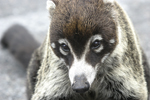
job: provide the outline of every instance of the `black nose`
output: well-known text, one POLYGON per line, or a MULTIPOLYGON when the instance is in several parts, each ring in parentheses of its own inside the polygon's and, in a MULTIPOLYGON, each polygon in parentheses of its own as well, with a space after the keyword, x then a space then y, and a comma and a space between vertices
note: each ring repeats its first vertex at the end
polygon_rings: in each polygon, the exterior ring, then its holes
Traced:
POLYGON ((84 75, 80 75, 82 76, 76 76, 74 80, 74 84, 72 86, 73 91, 76 91, 78 93, 83 93, 89 90, 90 85, 89 84, 89 83, 84 75))

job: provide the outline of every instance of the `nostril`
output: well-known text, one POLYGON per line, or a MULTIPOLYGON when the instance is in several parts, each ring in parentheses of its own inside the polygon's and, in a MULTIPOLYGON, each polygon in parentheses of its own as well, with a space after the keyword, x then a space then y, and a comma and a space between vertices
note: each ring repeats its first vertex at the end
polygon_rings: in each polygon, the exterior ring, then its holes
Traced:
POLYGON ((72 86, 73 91, 77 92, 78 93, 83 93, 89 90, 90 85, 85 76, 86 75, 83 75, 79 76, 75 76, 73 85, 72 86))
POLYGON ((88 91, 90 86, 88 82, 82 83, 84 82, 77 82, 73 84, 72 87, 73 91, 77 92, 78 93, 83 93, 87 91, 88 91))
POLYGON ((89 85, 89 82, 85 82, 86 85, 89 85))
POLYGON ((88 82, 85 82, 87 88, 91 87, 90 86, 88 82))

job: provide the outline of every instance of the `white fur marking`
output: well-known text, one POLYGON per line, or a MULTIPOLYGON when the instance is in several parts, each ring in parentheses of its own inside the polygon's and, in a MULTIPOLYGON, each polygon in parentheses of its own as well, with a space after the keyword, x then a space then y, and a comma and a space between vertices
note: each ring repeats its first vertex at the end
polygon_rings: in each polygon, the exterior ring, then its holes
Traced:
POLYGON ((100 53, 104 48, 102 44, 98 49, 94 50, 96 53, 100 53))
POLYGON ((55 43, 53 43, 51 44, 52 48, 56 48, 56 47, 55 43))
POLYGON ((113 44, 114 42, 115 44, 115 39, 111 39, 109 42, 113 44))
MULTIPOLYGON (((49 42, 50 38, 49 40, 50 36, 49 38, 50 34, 50 30, 48 29, 47 37, 46 40, 46 44, 49 44, 50 40, 49 42)), ((46 48, 44 52, 44 58, 47 57, 47 51, 49 47, 50 49, 50 46, 46 45, 46 47, 44 48, 46 48)))
POLYGON ((66 39, 59 39, 58 41, 61 45, 62 43, 67 44, 68 43, 66 39))
MULTIPOLYGON (((69 77, 72 85, 74 82, 75 75, 76 76, 85 75, 86 78, 90 85, 92 84, 95 78, 97 70, 96 70, 94 66, 92 66, 85 61, 86 55, 90 49, 89 47, 91 42, 94 42, 96 40, 102 40, 102 39, 101 35, 97 34, 99 35, 96 35, 90 38, 87 44, 86 45, 85 51, 84 51, 81 59, 77 59, 77 58, 73 52, 70 52, 73 54, 74 60, 74 61, 69 71, 69 77)), ((100 50, 103 49, 103 46, 102 46, 96 51, 98 52, 102 51, 100 50)))
POLYGON ((68 53, 68 52, 63 51, 61 47, 59 49, 62 54, 66 56, 68 53))
POLYGON ((88 79, 87 80, 91 86, 91 84, 92 84, 94 80, 96 75, 96 71, 92 66, 87 63, 86 64, 85 58, 83 58, 79 60, 75 58, 74 61, 74 62, 71 67, 69 71, 69 77, 72 85, 74 82, 75 75, 76 76, 86 75, 84 76, 88 79))
POLYGON ((94 42, 96 40, 102 40, 103 39, 101 35, 99 34, 95 35, 92 37, 92 42, 94 42))
POLYGON ((52 0, 47 0, 47 4, 46 8, 49 10, 50 9, 55 9, 56 6, 52 0))

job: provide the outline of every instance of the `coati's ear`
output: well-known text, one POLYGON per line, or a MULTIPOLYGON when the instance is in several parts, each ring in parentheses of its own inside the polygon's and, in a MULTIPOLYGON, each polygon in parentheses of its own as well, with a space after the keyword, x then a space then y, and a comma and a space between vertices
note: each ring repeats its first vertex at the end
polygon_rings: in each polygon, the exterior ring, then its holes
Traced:
POLYGON ((48 10, 51 16, 53 15, 53 11, 54 11, 56 6, 58 5, 59 0, 47 0, 47 7, 46 7, 48 10))
POLYGON ((59 2, 59 0, 52 0, 55 4, 57 6, 59 2))
POLYGON ((116 1, 114 0, 103 0, 104 3, 114 3, 116 1))

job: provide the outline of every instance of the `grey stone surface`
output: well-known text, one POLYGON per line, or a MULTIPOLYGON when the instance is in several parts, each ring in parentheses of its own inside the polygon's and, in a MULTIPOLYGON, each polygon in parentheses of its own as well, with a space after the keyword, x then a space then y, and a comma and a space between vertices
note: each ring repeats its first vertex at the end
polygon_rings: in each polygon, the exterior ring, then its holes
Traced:
POLYGON ((45 7, 43 6, 47 3, 45 1, 47 0, 0 0, 0 10, 1 8, 0 13, 0 17, 4 17, 14 14, 12 15, 17 15, 26 13, 31 12, 38 10, 44 10, 45 7))
MULTIPOLYGON (((19 23, 26 27, 39 42, 42 42, 44 38, 46 35, 47 31, 50 21, 49 19, 47 10, 45 8, 46 4, 46 0, 0 0, 0 39, 7 28, 11 26, 11 25, 15 23, 19 23)), ((5 49, 0 45, 0 96, 0 100, 27 100, 26 97, 26 71, 24 67, 16 60, 14 58, 9 52, 9 51, 5 49)), ((150 1, 148 0, 116 0, 119 2, 129 15, 132 21, 139 36, 140 42, 141 43, 144 50, 145 51, 149 61, 150 61, 150 40, 149 42, 150 34, 150 5, 150 1)))

